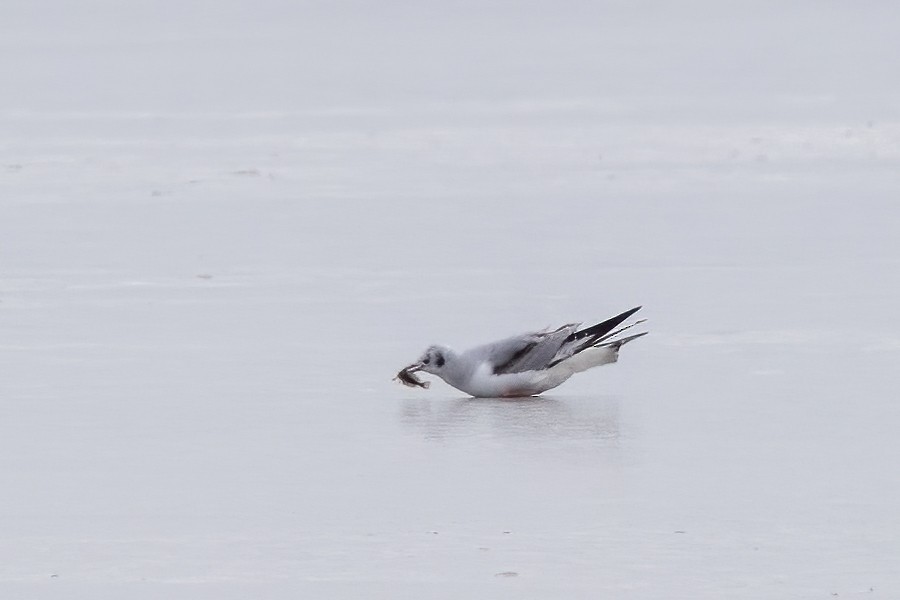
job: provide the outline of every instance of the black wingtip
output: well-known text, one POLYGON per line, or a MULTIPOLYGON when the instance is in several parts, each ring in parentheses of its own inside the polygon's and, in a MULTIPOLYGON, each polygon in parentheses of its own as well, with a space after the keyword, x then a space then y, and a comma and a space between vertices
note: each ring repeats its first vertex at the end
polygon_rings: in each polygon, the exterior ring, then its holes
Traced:
POLYGON ((609 343, 610 346, 616 347, 620 347, 629 342, 637 339, 649 334, 649 332, 642 332, 640 333, 631 335, 613 342, 609 343))
POLYGON ((589 336, 601 337, 608 333, 643 307, 638 306, 605 321, 572 334, 569 339, 572 340, 579 340, 589 336))

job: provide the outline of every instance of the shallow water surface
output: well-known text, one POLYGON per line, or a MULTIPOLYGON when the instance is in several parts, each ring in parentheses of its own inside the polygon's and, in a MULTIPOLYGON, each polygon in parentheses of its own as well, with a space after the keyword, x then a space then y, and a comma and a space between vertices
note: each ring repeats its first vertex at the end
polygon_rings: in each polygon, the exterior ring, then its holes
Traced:
POLYGON ((517 28, 501 6, 365 9, 234 1, 215 12, 183 2, 169 15, 144 7, 91 11, 60 5, 64 33, 32 3, 12 2, 5 21, 11 80, 0 104, 0 595, 4 598, 748 598, 900 598, 900 481, 895 464, 900 441, 900 279, 900 127, 893 9, 884 3, 868 12, 755 3, 753 12, 703 2, 671 12, 592 3, 522 7, 517 28), (590 325, 640 303, 651 334, 623 348, 620 362, 578 375, 543 397, 511 400, 470 399, 436 380, 429 390, 407 389, 390 378, 434 342, 460 348, 576 320, 590 325))

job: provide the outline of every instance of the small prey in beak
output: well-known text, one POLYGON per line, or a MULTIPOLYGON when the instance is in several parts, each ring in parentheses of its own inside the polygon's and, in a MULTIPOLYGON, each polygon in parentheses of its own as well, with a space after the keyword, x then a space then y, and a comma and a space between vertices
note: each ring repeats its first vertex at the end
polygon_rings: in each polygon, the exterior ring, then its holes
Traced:
POLYGON ((430 385, 430 382, 421 380, 415 377, 414 373, 423 369, 423 365, 417 362, 416 364, 410 365, 401 370, 394 379, 409 387, 419 387, 427 389, 430 385))

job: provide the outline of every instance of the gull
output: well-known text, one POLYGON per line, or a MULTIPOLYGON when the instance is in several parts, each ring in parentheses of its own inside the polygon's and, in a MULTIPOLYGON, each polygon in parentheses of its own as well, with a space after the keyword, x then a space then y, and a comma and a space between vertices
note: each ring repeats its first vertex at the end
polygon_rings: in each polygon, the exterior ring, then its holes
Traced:
POLYGON ((475 397, 524 397, 538 395, 560 385, 576 373, 598 366, 617 362, 621 346, 648 333, 644 332, 624 337, 615 337, 646 319, 615 329, 639 310, 638 306, 596 325, 579 330, 580 323, 566 324, 554 330, 528 333, 480 346, 458 353, 445 346, 435 345, 428 348, 419 360, 400 371, 395 379, 406 385, 427 388, 429 383, 418 380, 413 374, 420 371, 437 376, 456 389, 475 397))

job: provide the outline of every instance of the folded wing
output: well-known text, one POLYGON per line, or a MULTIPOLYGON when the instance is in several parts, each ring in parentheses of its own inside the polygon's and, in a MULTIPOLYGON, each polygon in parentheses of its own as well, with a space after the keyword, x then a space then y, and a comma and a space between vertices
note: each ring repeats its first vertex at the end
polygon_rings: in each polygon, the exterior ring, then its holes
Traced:
MULTIPOLYGON (((488 359, 492 365, 494 374, 504 374, 537 371, 547 368, 557 355, 568 338, 576 332, 577 324, 565 325, 554 331, 529 334, 518 339, 524 341, 515 352, 510 353, 501 351, 493 353, 488 359)), ((511 341, 507 340, 507 344, 511 341)))
MULTIPOLYGON (((615 329, 642 307, 636 307, 601 323, 578 331, 578 324, 568 324, 549 332, 530 333, 506 339, 470 350, 466 353, 477 363, 487 362, 495 375, 518 373, 530 371, 539 371, 550 368, 586 349, 595 346, 619 343, 609 339, 631 326, 615 329)), ((631 341, 637 335, 618 342, 631 341)))

